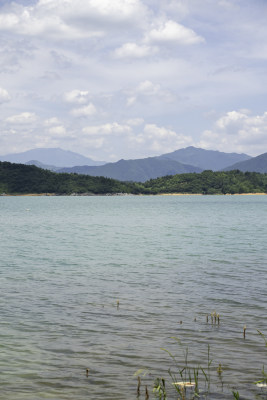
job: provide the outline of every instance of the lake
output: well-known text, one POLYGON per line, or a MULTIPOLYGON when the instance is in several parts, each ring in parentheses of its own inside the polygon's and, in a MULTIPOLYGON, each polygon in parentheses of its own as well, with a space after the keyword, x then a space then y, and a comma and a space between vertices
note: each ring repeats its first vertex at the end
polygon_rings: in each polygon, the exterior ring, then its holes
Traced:
MULTIPOLYGON (((207 399, 233 399, 232 390, 238 390, 243 399, 263 399, 266 393, 252 383, 261 379, 262 364, 267 365, 267 348, 257 329, 267 335, 266 305, 267 301, 266 271, 267 265, 267 196, 188 196, 0 197, 0 241, 1 317, 0 400, 37 400, 41 399, 68 400, 98 399, 129 400, 136 399, 137 377, 133 374, 142 367, 148 371, 142 379, 140 400, 145 398, 145 384, 152 400, 153 381, 157 377, 163 377, 169 382, 168 369, 176 370, 172 359, 162 347, 176 355, 178 364, 183 366, 187 347, 189 365, 201 365, 207 371, 209 344, 210 352, 211 395, 207 399), (211 321, 210 314, 215 311, 220 314, 220 324, 211 321), (220 363, 223 373, 216 372, 220 363), (182 344, 177 343, 173 337, 179 338, 182 344), (246 324, 246 338, 242 336, 246 324)), ((177 399, 170 390, 168 399, 177 399)), ((200 372, 202 383, 204 375, 200 372)))

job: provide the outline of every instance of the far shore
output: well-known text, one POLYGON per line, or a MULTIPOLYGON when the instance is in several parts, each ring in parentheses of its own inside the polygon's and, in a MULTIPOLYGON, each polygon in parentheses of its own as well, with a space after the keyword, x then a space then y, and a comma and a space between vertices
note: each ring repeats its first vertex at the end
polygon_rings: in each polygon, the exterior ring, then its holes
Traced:
MULTIPOLYGON (((186 196, 190 195, 197 196, 206 196, 206 194, 198 193, 160 193, 157 195, 172 196, 186 196)), ((214 193, 216 194, 209 194, 213 196, 220 195, 218 196, 231 195, 229 196, 236 195, 267 195, 267 193, 236 193, 232 194, 230 193, 222 194, 218 194, 214 193)), ((208 193, 207 195, 209 195, 208 193)))
MULTIPOLYGON (((31 193, 27 194, 0 194, 0 197, 40 197, 55 196, 60 197, 64 196, 73 197, 77 197, 104 196, 108 197, 119 196, 205 196, 209 195, 209 194, 197 193, 167 193, 147 194, 143 194, 121 193, 112 193, 100 194, 86 193, 76 194, 78 193, 72 194, 67 194, 47 193, 31 193)), ((246 196, 263 195, 267 195, 267 193, 236 193, 232 194, 230 193, 222 194, 216 193, 214 194, 210 194, 211 196, 246 196)))

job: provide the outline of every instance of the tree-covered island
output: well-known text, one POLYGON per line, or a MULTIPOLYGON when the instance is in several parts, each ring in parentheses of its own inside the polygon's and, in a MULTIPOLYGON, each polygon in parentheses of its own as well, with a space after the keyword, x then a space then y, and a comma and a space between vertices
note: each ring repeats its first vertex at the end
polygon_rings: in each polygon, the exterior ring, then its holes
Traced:
POLYGON ((231 194, 254 193, 267 193, 267 174, 263 174, 254 172, 247 172, 243 173, 238 170, 222 172, 205 171, 201 173, 189 173, 152 179, 144 183, 132 182, 123 182, 108 178, 102 177, 94 177, 86 175, 63 173, 57 173, 42 169, 35 166, 31 166, 20 164, 14 164, 7 162, 0 162, 0 194, 14 195, 27 194, 44 194, 67 195, 75 194, 79 195, 84 194, 90 195, 129 194, 153 194, 153 195, 165 193, 205 194, 231 194))

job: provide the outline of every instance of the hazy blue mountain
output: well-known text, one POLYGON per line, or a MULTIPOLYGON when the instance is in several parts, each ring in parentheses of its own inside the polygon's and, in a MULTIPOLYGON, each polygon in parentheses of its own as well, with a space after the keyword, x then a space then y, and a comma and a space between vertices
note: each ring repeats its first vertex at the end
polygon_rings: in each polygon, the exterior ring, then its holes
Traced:
POLYGON ((237 169, 243 172, 254 172, 267 173, 267 153, 265 153, 258 156, 252 158, 246 161, 236 163, 224 169, 226 171, 235 170, 237 169))
POLYGON ((189 165, 185 165, 176 161, 170 159, 157 157, 152 157, 150 158, 131 160, 123 160, 113 163, 108 163, 102 166, 95 167, 87 166, 78 166, 71 168, 64 168, 58 171, 61 172, 65 172, 91 175, 92 176, 102 176, 124 181, 129 181, 144 182, 151 179, 168 175, 172 175, 184 173, 197 172, 202 172, 200 168, 189 165))
POLYGON ((0 161, 6 161, 14 163, 20 163, 24 164, 29 161, 34 160, 38 161, 43 164, 58 167, 72 167, 78 165, 90 165, 94 166, 99 165, 103 165, 106 163, 99 161, 95 161, 91 159, 70 151, 63 150, 59 148, 39 148, 30 150, 20 153, 9 154, 0 156, 0 161))
POLYGON ((227 153, 211 150, 205 150, 200 148, 196 148, 192 146, 180 149, 170 153, 164 154, 160 157, 167 158, 187 164, 199 167, 203 170, 211 170, 215 171, 223 169, 233 164, 238 162, 247 160, 251 158, 248 154, 227 153))
POLYGON ((62 167, 58 167, 51 165, 47 165, 40 162, 36 160, 31 160, 26 162, 23 164, 28 165, 34 165, 40 168, 56 172, 57 171, 62 167))

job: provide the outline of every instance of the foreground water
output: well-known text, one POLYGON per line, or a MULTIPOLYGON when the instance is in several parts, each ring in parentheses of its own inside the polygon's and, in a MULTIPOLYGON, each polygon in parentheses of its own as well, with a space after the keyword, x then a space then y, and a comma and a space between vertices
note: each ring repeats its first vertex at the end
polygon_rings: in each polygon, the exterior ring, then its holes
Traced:
MULTIPOLYGON (((236 388, 245 399, 266 398, 252 383, 260 378, 262 365, 267 363, 267 351, 257 329, 267 334, 266 309, 267 296, 266 277, 267 254, 266 245, 267 196, 170 196, 140 197, 0 197, 0 245, 1 315, 0 400, 76 399, 136 399, 136 377, 132 376, 140 368, 149 368, 150 374, 144 379, 150 390, 155 376, 167 376, 167 369, 173 366, 172 359, 160 348, 165 347, 177 356, 179 363, 184 364, 183 350, 170 337, 178 337, 189 350, 189 362, 207 366, 207 346, 210 345, 214 385, 211 399, 232 399, 231 390, 236 388), (206 315, 215 310, 221 315, 220 326, 206 322, 206 315), (216 372, 219 362, 222 366, 223 389, 216 372), (243 325, 247 327, 245 341, 243 337, 243 325)), ((145 399, 143 385, 140 398, 145 399)))

